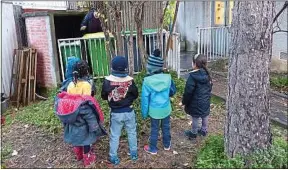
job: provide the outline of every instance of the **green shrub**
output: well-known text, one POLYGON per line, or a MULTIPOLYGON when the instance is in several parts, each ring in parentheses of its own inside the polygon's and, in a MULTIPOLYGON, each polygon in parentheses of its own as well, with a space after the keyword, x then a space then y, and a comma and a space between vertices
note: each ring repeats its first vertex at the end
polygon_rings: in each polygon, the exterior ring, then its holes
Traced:
POLYGON ((203 147, 200 151, 198 155, 197 160, 195 166, 195 168, 238 168, 244 168, 244 164, 242 158, 238 157, 232 159, 228 159, 224 152, 224 141, 222 136, 210 136, 203 147))
POLYGON ((286 141, 281 138, 277 138, 273 141, 273 145, 268 150, 257 151, 250 155, 245 157, 238 156, 234 158, 230 159, 227 157, 224 151, 224 143, 223 136, 210 136, 207 140, 205 144, 199 153, 195 164, 195 168, 288 168, 288 160, 287 156, 288 152, 288 146, 286 141))

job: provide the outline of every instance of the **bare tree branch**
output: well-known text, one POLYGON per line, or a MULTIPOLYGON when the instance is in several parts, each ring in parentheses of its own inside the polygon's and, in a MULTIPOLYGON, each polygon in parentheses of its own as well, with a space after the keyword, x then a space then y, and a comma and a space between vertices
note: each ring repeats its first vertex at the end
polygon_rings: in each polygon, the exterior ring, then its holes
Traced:
POLYGON ((288 33, 288 31, 286 30, 276 30, 278 31, 273 31, 273 33, 272 34, 280 32, 284 32, 288 33))
POLYGON ((282 13, 285 9, 286 8, 288 8, 288 1, 286 1, 282 8, 276 15, 273 20, 273 24, 282 13))

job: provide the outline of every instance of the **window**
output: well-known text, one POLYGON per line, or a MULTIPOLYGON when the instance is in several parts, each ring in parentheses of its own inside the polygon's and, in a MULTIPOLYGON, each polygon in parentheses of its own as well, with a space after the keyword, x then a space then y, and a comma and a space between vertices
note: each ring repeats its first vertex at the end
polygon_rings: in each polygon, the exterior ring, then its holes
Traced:
POLYGON ((232 10, 234 5, 234 1, 215 1, 214 4, 214 25, 219 26, 226 25, 230 25, 232 22, 232 10))

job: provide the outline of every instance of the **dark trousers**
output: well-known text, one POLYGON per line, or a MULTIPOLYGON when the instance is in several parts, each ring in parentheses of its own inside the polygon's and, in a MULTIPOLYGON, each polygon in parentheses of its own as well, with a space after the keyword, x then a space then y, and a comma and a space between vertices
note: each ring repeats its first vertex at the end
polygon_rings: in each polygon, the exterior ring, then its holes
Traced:
POLYGON ((161 124, 161 126, 163 138, 163 144, 165 148, 168 148, 170 146, 171 142, 170 125, 170 116, 165 117, 167 118, 161 119, 155 119, 151 118, 151 130, 150 141, 150 145, 149 147, 152 152, 153 150, 153 152, 158 150, 157 147, 158 136, 160 127, 160 122, 161 124))

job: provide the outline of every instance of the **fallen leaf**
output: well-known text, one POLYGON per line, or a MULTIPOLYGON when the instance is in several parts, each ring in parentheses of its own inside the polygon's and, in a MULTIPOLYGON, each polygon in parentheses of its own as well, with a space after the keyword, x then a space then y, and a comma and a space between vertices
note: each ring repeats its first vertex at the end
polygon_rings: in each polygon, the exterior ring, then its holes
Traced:
POLYGON ((29 158, 35 158, 37 156, 35 155, 34 155, 29 158))
POLYGON ((26 128, 30 127, 26 124, 26 125, 23 126, 26 128))
POLYGON ((13 150, 12 156, 14 156, 18 155, 18 152, 15 150, 13 150))
POLYGON ((192 125, 192 121, 191 121, 187 124, 192 125))
POLYGON ((173 154, 176 155, 179 153, 177 151, 173 151, 173 154))
POLYGON ((186 163, 182 165, 187 166, 190 164, 186 163))

